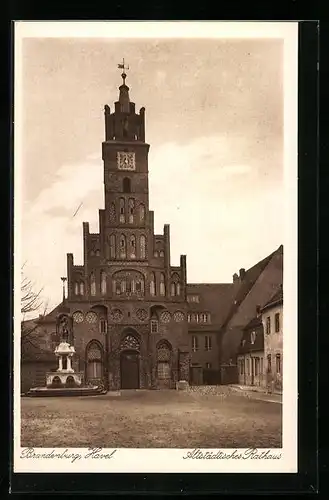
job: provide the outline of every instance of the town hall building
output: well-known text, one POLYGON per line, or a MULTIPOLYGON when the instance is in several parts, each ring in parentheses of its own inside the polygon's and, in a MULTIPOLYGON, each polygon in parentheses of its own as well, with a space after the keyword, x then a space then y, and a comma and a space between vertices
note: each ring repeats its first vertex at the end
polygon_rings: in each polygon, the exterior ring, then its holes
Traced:
POLYGON ((222 330, 228 315, 232 315, 232 309, 246 273, 244 269, 234 276, 233 283, 213 284, 188 284, 187 279, 187 263, 185 255, 180 255, 180 266, 172 266, 170 255, 170 227, 166 223, 161 234, 154 234, 154 213, 149 206, 148 156, 150 145, 146 142, 145 119, 145 107, 136 112, 135 103, 130 100, 124 67, 118 97, 113 110, 105 104, 105 139, 102 145, 102 157, 104 165, 104 208, 99 210, 99 233, 90 233, 88 221, 83 223, 83 263, 76 263, 72 253, 67 253, 67 291, 61 304, 48 314, 35 320, 36 332, 22 344, 22 391, 33 385, 42 385, 46 371, 57 369, 54 349, 65 333, 68 342, 74 345, 76 353, 73 359, 73 368, 84 374, 86 384, 102 383, 108 390, 145 388, 150 389, 175 388, 178 381, 184 380, 193 384, 220 383, 222 330))

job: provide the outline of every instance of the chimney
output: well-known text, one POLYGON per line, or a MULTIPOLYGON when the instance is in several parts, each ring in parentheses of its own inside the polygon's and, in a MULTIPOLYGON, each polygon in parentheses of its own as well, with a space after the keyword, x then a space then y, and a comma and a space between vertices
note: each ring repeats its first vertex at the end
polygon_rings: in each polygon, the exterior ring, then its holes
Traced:
POLYGON ((233 284, 235 284, 239 282, 239 277, 237 273, 236 272, 233 276, 233 284))
POLYGON ((243 280, 245 276, 246 272, 244 268, 241 268, 239 272, 240 278, 240 280, 243 280))

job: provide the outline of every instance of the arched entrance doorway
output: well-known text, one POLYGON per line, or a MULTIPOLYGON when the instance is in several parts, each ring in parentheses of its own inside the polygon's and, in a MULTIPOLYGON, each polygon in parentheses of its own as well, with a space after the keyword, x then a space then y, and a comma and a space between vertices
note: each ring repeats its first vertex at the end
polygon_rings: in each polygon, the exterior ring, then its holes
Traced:
POLYGON ((139 342, 135 336, 131 334, 127 334, 121 343, 120 348, 120 369, 121 389, 138 389, 140 386, 140 375, 139 362, 140 358, 139 354, 140 348, 139 342))

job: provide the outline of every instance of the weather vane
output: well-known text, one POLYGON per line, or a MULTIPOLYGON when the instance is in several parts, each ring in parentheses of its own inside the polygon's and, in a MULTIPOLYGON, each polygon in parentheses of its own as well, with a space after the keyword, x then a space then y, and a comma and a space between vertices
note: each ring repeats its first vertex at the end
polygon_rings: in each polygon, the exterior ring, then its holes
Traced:
POLYGON ((129 70, 129 65, 126 66, 125 63, 125 61, 123 57, 122 63, 118 64, 118 68, 123 70, 122 74, 121 75, 123 79, 123 84, 125 84, 125 80, 127 76, 126 72, 124 71, 129 70))

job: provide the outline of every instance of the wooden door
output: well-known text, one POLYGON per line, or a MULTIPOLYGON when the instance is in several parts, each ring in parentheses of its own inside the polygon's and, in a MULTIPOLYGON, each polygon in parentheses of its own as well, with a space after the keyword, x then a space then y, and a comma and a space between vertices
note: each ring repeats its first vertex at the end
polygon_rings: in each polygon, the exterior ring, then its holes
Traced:
POLYGON ((120 363, 121 381, 121 389, 139 389, 139 356, 138 352, 134 351, 125 351, 121 353, 120 363))

